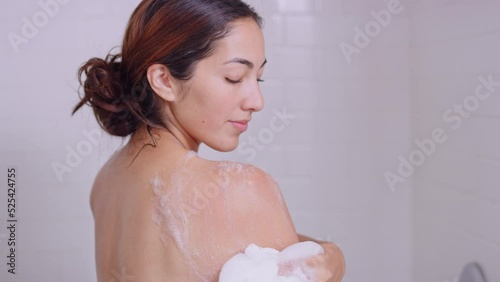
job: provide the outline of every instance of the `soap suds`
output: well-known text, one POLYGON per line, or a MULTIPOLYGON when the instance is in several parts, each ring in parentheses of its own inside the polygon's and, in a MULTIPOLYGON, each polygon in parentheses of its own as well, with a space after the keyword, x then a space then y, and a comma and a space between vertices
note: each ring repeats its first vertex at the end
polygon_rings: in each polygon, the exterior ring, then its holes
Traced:
POLYGON ((190 152, 189 150, 186 156, 186 160, 188 160, 194 157, 196 157, 199 155, 194 151, 190 150, 190 152))
MULTIPOLYGON (((244 246, 243 239, 234 231, 233 227, 236 223, 231 208, 234 204, 229 203, 228 190, 244 191, 250 203, 254 204, 256 209, 260 209, 262 204, 257 198, 256 194, 251 190, 254 185, 251 181, 251 177, 257 168, 250 165, 231 162, 218 162, 215 167, 202 169, 197 168, 196 152, 190 151, 176 171, 174 171, 168 179, 163 179, 157 174, 151 180, 151 186, 153 190, 155 211, 152 220, 162 230, 162 242, 166 243, 166 237, 170 236, 178 247, 195 281, 213 281, 218 274, 217 269, 221 267, 220 256, 226 253, 224 246, 220 241, 220 236, 226 236, 237 245, 244 246), (223 216, 216 223, 216 213, 223 216), (215 200, 218 204, 214 205, 215 200)), ((248 235, 255 234, 259 227, 252 223, 247 228, 248 235)), ((270 183, 274 183, 278 189, 276 182, 267 173, 270 183)), ((281 194, 278 193, 281 205, 281 194)))
MULTIPOLYGON (((173 237, 176 243, 181 250, 185 249, 184 239, 181 233, 181 228, 175 223, 183 223, 183 221, 175 220, 177 219, 172 208, 174 205, 171 200, 175 197, 172 197, 171 193, 164 193, 165 184, 161 178, 157 175, 151 180, 151 184, 153 188, 153 191, 156 196, 156 212, 153 216, 153 220, 157 225, 161 227, 165 227, 168 234, 173 237)), ((165 233, 162 233, 162 240, 165 244, 165 233)))

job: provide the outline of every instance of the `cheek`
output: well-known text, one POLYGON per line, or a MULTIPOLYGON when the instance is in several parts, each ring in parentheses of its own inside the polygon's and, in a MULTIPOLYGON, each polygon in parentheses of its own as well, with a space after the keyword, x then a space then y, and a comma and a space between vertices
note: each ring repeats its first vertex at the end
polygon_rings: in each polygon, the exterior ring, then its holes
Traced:
POLYGON ((192 96, 184 102, 182 109, 178 109, 183 111, 180 115, 183 115, 184 126, 194 135, 199 135, 196 137, 201 137, 201 135, 212 134, 218 130, 224 122, 227 117, 225 113, 225 102, 217 97, 216 93, 208 91, 201 92, 191 92, 192 96))
POLYGON ((228 120, 235 118, 235 113, 238 107, 238 93, 235 86, 229 85, 219 77, 214 77, 198 82, 191 87, 184 100, 182 109, 183 113, 178 112, 185 117, 183 121, 188 121, 189 124, 184 124, 191 133, 199 138, 205 139, 201 136, 209 137, 207 135, 218 134, 221 129, 226 125, 228 120))
POLYGON ((224 87, 214 88, 217 89, 221 89, 218 91, 206 91, 204 96, 199 98, 196 104, 197 104, 199 111, 199 118, 201 123, 206 126, 219 126, 226 122, 227 120, 231 119, 238 106, 238 103, 236 93, 229 93, 224 87))

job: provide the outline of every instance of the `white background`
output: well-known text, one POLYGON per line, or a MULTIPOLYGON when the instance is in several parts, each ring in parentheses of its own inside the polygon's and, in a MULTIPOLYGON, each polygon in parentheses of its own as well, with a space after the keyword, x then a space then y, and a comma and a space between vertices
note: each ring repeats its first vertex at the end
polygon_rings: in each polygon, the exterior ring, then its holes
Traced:
MULTIPOLYGON (((256 115, 250 130, 241 137, 242 142, 256 136, 263 147, 246 147, 228 154, 216 153, 203 146, 200 155, 209 158, 250 162, 270 172, 279 182, 298 231, 313 237, 338 243, 344 250, 347 262, 346 282, 436 282, 455 281, 466 262, 476 261, 483 265, 489 281, 500 281, 500 88, 475 108, 455 131, 442 114, 473 95, 481 75, 500 82, 500 31, 499 2, 491 0, 401 0, 398 14, 393 14, 390 23, 376 32, 367 45, 351 56, 350 64, 340 48, 342 42, 353 45, 357 27, 363 29, 375 19, 371 13, 387 9, 390 0, 248 0, 264 16, 268 63, 262 86, 266 102, 266 110, 256 115), (436 128, 442 128, 447 137, 405 181, 391 189, 383 174, 388 171, 398 174, 399 155, 406 159, 418 149, 413 140, 429 139, 436 128), (296 117, 282 131, 269 133, 269 124, 276 110, 284 110, 296 117), (256 149, 256 157, 251 159, 247 149, 256 149)), ((83 62, 94 56, 103 57, 112 47, 120 45, 126 23, 139 0, 68 0, 43 24, 43 10, 37 1, 2 1, 0 12, 1 57, 0 94, 1 141, 0 155, 0 280, 31 282, 95 282, 93 221, 89 205, 89 192, 96 172, 121 141, 103 134, 93 144, 84 133, 99 129, 89 107, 71 117, 70 113, 77 100, 76 71, 83 62), (17 168, 16 275, 7 274, 7 169, 10 165, 17 168), (9 33, 22 36, 23 18, 30 22, 42 23, 26 42, 15 47, 9 40, 9 33), (69 151, 80 149, 88 152, 58 179, 53 163, 67 164, 69 151)))

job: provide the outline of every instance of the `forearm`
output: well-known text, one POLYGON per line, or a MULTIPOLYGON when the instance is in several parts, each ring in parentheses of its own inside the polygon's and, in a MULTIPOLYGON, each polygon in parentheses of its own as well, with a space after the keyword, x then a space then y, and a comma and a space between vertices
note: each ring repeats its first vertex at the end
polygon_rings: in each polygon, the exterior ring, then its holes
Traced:
POLYGON ((299 239, 299 242, 310 241, 314 242, 318 244, 320 244, 327 243, 327 242, 319 240, 314 239, 310 237, 300 234, 297 234, 299 239))

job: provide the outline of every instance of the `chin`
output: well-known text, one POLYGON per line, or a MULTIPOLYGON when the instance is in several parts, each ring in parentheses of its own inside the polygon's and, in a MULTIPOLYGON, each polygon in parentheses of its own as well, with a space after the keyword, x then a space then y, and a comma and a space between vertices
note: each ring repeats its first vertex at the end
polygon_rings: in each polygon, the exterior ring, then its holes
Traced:
POLYGON ((234 151, 237 147, 239 143, 239 137, 235 137, 237 138, 233 138, 225 140, 222 142, 209 143, 205 143, 206 145, 215 150, 222 152, 229 152, 234 151))

